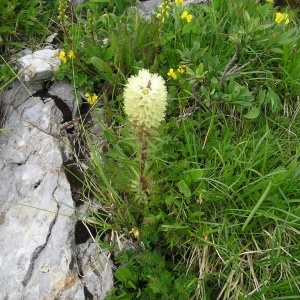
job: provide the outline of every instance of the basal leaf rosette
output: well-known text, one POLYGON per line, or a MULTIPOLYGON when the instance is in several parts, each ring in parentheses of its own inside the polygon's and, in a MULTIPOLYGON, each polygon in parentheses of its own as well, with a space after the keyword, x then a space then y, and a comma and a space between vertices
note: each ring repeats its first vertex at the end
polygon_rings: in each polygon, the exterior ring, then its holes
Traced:
POLYGON ((165 114, 167 103, 167 91, 164 79, 157 74, 151 74, 147 69, 141 69, 137 76, 132 76, 129 78, 124 90, 124 109, 129 121, 133 127, 139 127, 136 129, 150 132, 158 127, 161 121, 165 118, 165 114))

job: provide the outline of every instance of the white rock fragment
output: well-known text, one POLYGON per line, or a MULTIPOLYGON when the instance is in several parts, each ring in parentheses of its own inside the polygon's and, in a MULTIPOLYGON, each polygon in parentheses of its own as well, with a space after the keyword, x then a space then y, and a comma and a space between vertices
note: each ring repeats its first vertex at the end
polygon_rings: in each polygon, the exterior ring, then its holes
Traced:
POLYGON ((30 82, 49 79, 53 76, 53 71, 57 71, 60 65, 60 60, 58 57, 58 50, 47 49, 43 49, 32 53, 33 54, 26 55, 20 58, 16 62, 16 66, 18 70, 18 74, 21 79, 26 82, 30 82))

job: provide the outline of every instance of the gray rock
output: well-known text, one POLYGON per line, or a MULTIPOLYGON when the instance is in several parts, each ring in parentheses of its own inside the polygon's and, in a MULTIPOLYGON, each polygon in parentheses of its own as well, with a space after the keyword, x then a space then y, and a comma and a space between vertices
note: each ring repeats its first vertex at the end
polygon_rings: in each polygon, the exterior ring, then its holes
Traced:
POLYGON ((81 4, 82 4, 88 0, 71 0, 72 5, 75 7, 81 4))
POLYGON ((16 60, 16 68, 18 69, 19 77, 26 82, 31 82, 35 81, 44 80, 51 78, 53 74, 53 71, 58 70, 60 64, 60 60, 57 55, 59 50, 46 49, 36 51, 31 54, 26 55, 16 60))
MULTIPOLYGON (((140 2, 137 4, 136 5, 137 10, 140 12, 141 16, 146 17, 144 18, 149 18, 152 12, 153 13, 155 9, 155 8, 162 4, 162 0, 150 0, 148 1, 144 1, 140 2)), ((200 3, 205 3, 209 1, 210 0, 184 0, 184 1, 183 5, 187 5, 193 3, 199 4, 200 3)))
POLYGON ((78 111, 78 109, 81 103, 81 96, 80 99, 76 99, 75 96, 73 87, 68 83, 66 82, 56 82, 50 87, 49 91, 48 91, 51 96, 55 96, 59 98, 68 106, 72 113, 72 117, 74 118, 78 111))
POLYGON ((95 252, 92 251, 93 244, 75 245, 74 230, 77 216, 75 211, 69 183, 62 168, 63 161, 60 144, 60 133, 58 129, 62 119, 62 114, 56 106, 52 98, 42 99, 31 95, 42 88, 42 84, 30 84, 25 87, 19 83, 14 85, 12 89, 2 94, 0 99, 4 122, 0 135, 0 228, 1 232, 0 247, 0 263, 1 267, 0 278, 0 299, 10 300, 71 299, 85 300, 85 289, 89 290, 94 299, 103 299, 105 293, 112 285, 112 273, 110 262, 106 260, 106 256, 100 254, 101 260, 107 262, 105 272, 97 263, 95 252), (78 275, 79 268, 83 274, 78 275))

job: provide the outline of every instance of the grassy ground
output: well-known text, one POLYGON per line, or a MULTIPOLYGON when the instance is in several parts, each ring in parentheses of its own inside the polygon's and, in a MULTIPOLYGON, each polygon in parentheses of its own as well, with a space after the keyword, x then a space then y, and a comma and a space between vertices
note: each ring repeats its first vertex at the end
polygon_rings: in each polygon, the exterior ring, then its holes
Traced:
MULTIPOLYGON (((77 94, 84 94, 90 116, 98 121, 103 133, 94 137, 87 122, 82 124, 82 138, 86 143, 86 154, 78 159, 78 166, 85 164, 89 169, 83 169, 85 197, 98 203, 86 220, 98 228, 97 240, 101 246, 113 250, 125 248, 116 255, 116 285, 106 299, 298 299, 300 292, 300 201, 299 120, 300 39, 297 13, 288 7, 276 8, 270 3, 259 4, 249 0, 224 2, 215 0, 209 5, 190 5, 185 7, 178 3, 163 2, 150 20, 141 19, 135 10, 126 8, 133 1, 90 1, 72 11, 67 1, 61 0, 50 5, 40 1, 17 5, 12 14, 6 5, 3 11, 12 15, 11 24, 18 24, 15 17, 24 18, 18 13, 23 4, 44 30, 33 32, 30 22, 19 27, 30 40, 41 41, 36 46, 42 45, 44 38, 55 31, 61 47, 60 56, 62 63, 55 80, 70 80, 77 94), (162 77, 168 92, 166 112, 158 127, 143 130, 143 137, 136 121, 142 121, 142 109, 133 123, 124 106, 124 91, 130 76, 139 74, 140 68, 162 77), (99 140, 105 140, 104 146, 99 151, 99 140), (36 8, 43 4, 41 11, 36 8)), ((5 55, 1 58, 7 62, 10 54, 27 43, 15 32, 9 32, 2 19, 0 25, 5 55)), ((7 83, 10 78, 8 65, 2 61, 1 75, 7 83)), ((144 88, 151 92, 157 85, 151 78, 144 88)), ((155 110, 148 118, 155 118, 159 112, 155 110)))

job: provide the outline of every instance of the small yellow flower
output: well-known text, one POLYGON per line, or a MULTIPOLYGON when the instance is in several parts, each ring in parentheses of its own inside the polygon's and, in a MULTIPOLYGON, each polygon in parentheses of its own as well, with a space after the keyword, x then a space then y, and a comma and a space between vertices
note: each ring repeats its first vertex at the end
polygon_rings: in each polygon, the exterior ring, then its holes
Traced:
POLYGON ((187 17, 188 13, 187 11, 184 11, 181 16, 181 17, 179 18, 184 19, 187 17))
POLYGON ((67 60, 66 56, 65 51, 61 51, 59 54, 58 58, 59 56, 59 58, 62 62, 62 63, 66 64, 67 60))
POLYGON ((273 4, 274 0, 266 0, 267 3, 269 3, 273 4))
POLYGON ((188 14, 186 18, 186 20, 188 23, 191 22, 191 21, 193 17, 191 14, 188 14))
POLYGON ((177 70, 179 73, 184 74, 185 72, 185 70, 186 66, 184 65, 180 65, 177 70))
POLYGON ((137 238, 139 237, 139 232, 137 228, 132 228, 130 232, 128 233, 133 234, 134 237, 137 238))
POLYGON ((282 23, 284 20, 285 24, 285 25, 289 24, 290 20, 289 21, 288 14, 286 13, 282 13, 278 12, 277 14, 276 12, 275 21, 277 23, 282 23))
POLYGON ((95 103, 98 98, 98 97, 95 93, 92 95, 89 93, 85 93, 85 97, 87 98, 88 103, 92 105, 93 104, 95 103))
POLYGON ((175 3, 178 3, 183 4, 183 0, 175 0, 175 3))
POLYGON ((68 54, 68 57, 72 59, 75 59, 76 58, 75 54, 73 50, 70 50, 68 54))
POLYGON ((193 17, 193 16, 186 11, 184 11, 181 16, 180 18, 182 19, 186 19, 186 20, 188 23, 191 22, 191 21, 193 17))
POLYGON ((175 73, 173 68, 170 68, 168 73, 166 74, 171 77, 175 80, 177 79, 177 77, 176 73, 175 73))

